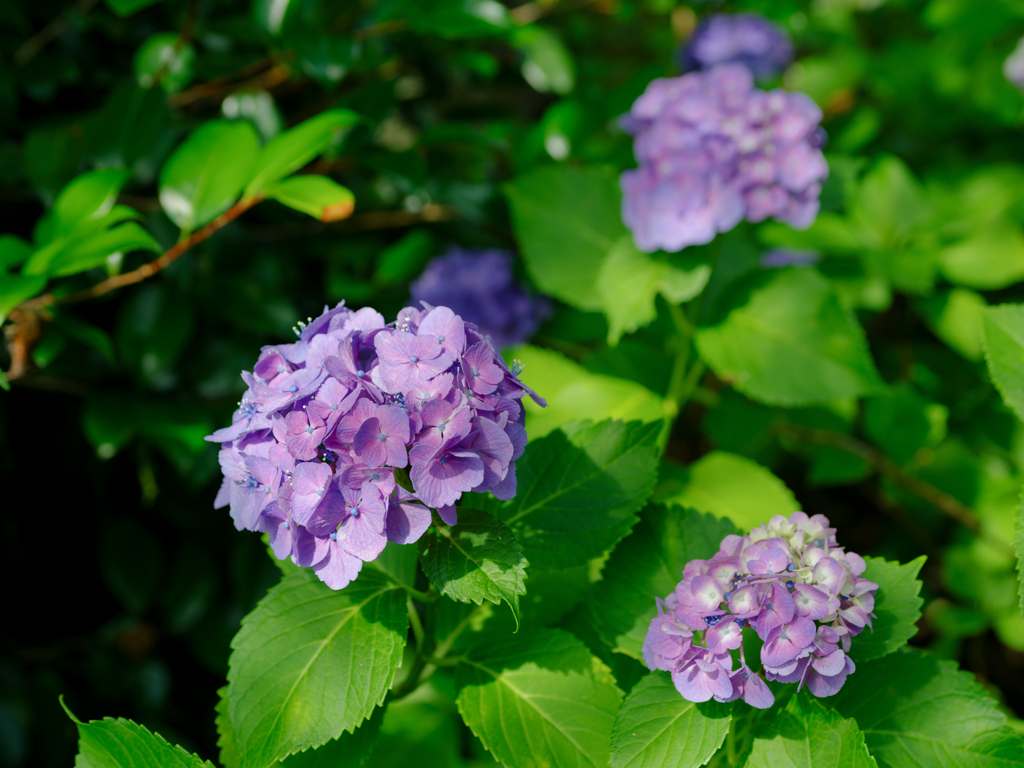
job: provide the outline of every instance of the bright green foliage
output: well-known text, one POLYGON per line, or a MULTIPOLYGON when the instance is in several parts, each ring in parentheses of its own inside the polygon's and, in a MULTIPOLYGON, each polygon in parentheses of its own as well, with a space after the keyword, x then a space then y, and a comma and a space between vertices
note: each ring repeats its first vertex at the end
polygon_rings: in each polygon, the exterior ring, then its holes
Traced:
POLYGON ((595 626, 602 639, 615 651, 640 659, 643 640, 651 620, 656 614, 655 596, 663 598, 672 592, 681 578, 683 567, 692 559, 709 559, 717 552, 722 538, 738 531, 730 521, 678 506, 649 505, 642 513, 640 523, 614 550, 604 569, 608 576, 601 586, 599 599, 590 604, 595 626))
POLYGON ((626 232, 619 213, 621 195, 616 174, 611 169, 595 168, 545 167, 518 177, 504 188, 511 207, 516 236, 532 278, 541 290, 573 306, 586 310, 600 310, 605 305, 597 282, 601 263, 613 246, 626 232))
POLYGON ((1012 408, 1019 418, 1024 419, 1024 305, 1002 305, 988 308, 983 312, 983 322, 985 342, 985 355, 991 377, 1006 403, 1012 408))
POLYGON ((730 727, 730 707, 714 702, 696 704, 682 698, 666 672, 653 672, 642 679, 627 696, 616 719, 612 734, 611 768, 696 768, 706 763, 723 742, 730 727))
POLYGON ((147 39, 135 54, 134 67, 136 79, 142 88, 149 88, 159 84, 168 93, 178 92, 188 84, 192 77, 195 58, 195 49, 190 43, 180 40, 178 35, 171 33, 158 33, 147 39))
POLYGON ((19 304, 35 295, 45 286, 47 281, 46 277, 41 275, 31 276, 6 274, 0 273, 0 322, 19 304))
POLYGON ((919 449, 936 445, 946 436, 947 409, 942 405, 930 403, 914 390, 904 385, 883 392, 868 399, 865 404, 864 423, 865 431, 872 441, 882 449, 885 454, 900 464, 905 464, 911 460, 919 449))
POLYGON ((549 30, 536 26, 518 28, 511 37, 512 44, 523 53, 522 74, 525 80, 536 90, 544 93, 551 92, 563 95, 570 93, 575 85, 575 68, 571 55, 559 38, 549 30))
POLYGON ((458 524, 452 528, 437 519, 420 541, 421 562, 424 572, 437 589, 444 595, 455 600, 480 604, 485 600, 498 604, 504 600, 512 610, 518 626, 519 618, 519 596, 525 593, 526 568, 528 564, 522 552, 522 547, 508 528, 491 515, 462 507, 458 513, 458 524))
POLYGON ((920 618, 923 601, 919 596, 921 582, 917 577, 926 557, 922 556, 906 564, 893 563, 880 558, 864 558, 867 565, 864 577, 878 584, 874 612, 877 618, 872 621, 872 630, 865 629, 855 640, 850 652, 851 657, 858 663, 886 655, 900 648, 917 633, 917 623, 920 618))
POLYGON ((768 470, 747 458, 716 450, 685 468, 665 463, 661 469, 660 481, 654 495, 656 501, 690 507, 729 519, 745 532, 765 522, 774 515, 788 516, 801 508, 792 493, 783 482, 768 470))
POLYGON ((268 185, 265 189, 268 198, 274 199, 293 209, 306 213, 322 221, 329 222, 349 217, 354 207, 354 197, 349 190, 326 177, 311 175, 301 175, 268 185))
POLYGON ((404 592, 395 582, 367 570, 345 590, 331 591, 307 569, 283 579, 243 622, 242 629, 233 641, 227 696, 229 714, 241 768, 262 768, 292 753, 320 745, 358 727, 382 701, 401 660, 407 622, 404 592))
POLYGON ((980 360, 983 354, 984 339, 982 321, 983 311, 987 305, 983 297, 972 291, 960 288, 955 288, 947 292, 935 294, 922 301, 919 306, 924 318, 936 335, 966 358, 973 361, 980 360))
POLYGON ((767 731, 754 739, 752 750, 745 765, 749 768, 874 768, 877 764, 865 745, 865 737, 854 720, 842 717, 838 712, 826 710, 818 701, 805 693, 791 697, 786 707, 773 718, 767 731))
POLYGON ((986 290, 1002 288, 1020 281, 1024 276, 1024 239, 1019 226, 1009 222, 1002 222, 996 226, 984 229, 971 237, 945 249, 940 255, 940 262, 943 273, 951 281, 972 288, 986 290))
POLYGON ((162 768, 214 768, 212 763, 186 751, 181 746, 173 746, 160 736, 133 722, 122 718, 106 718, 102 720, 85 723, 75 720, 79 735, 79 753, 75 761, 75 768, 151 768, 156 765, 162 768))
POLYGON ((955 663, 907 650, 867 663, 861 663, 839 693, 829 700, 843 716, 855 718, 863 733, 869 750, 881 768, 917 768, 924 765, 940 768, 1012 768, 1024 763, 1024 739, 997 733, 1006 722, 1005 716, 997 710, 995 701, 974 681, 969 673, 957 671, 955 663))
POLYGON ((732 293, 728 302, 696 333, 696 344, 703 358, 718 376, 752 398, 769 404, 792 406, 820 403, 839 398, 869 394, 880 382, 859 325, 841 305, 825 279, 812 270, 791 269, 757 276, 732 293))
POLYGON ((650 495, 656 476, 656 440, 660 425, 606 421, 596 424, 577 422, 532 443, 529 451, 516 463, 519 491, 513 500, 487 507, 513 531, 531 565, 549 568, 563 568, 583 563, 602 554, 628 533, 636 521, 636 514, 650 495))
POLYGON ((120 169, 104 169, 83 174, 67 185, 54 202, 52 217, 53 234, 57 236, 69 233, 90 219, 97 219, 108 213, 114 206, 118 194, 130 176, 130 172, 120 169))
POLYGON ((160 202, 169 218, 184 230, 190 231, 207 223, 232 206, 246 182, 251 178, 253 161, 259 150, 259 139, 253 126, 249 122, 211 121, 198 128, 174 153, 163 167, 160 177, 160 202))
POLYGON ((525 638, 513 638, 479 646, 462 660, 456 670, 457 705, 465 721, 496 759, 512 768, 527 768, 544 764, 553 768, 600 768, 608 764, 611 730, 622 696, 608 668, 590 653, 580 641, 564 631, 544 630, 525 638))
POLYGON ((6 234, 0 236, 0 269, 5 271, 10 268, 15 267, 22 263, 32 252, 32 248, 30 244, 24 240, 14 235, 6 234))
POLYGON ((1018 590, 1020 610, 1021 616, 1024 617, 1024 496, 1023 494, 1017 506, 1015 523, 1014 544, 1014 550, 1016 558, 1016 565, 1018 580, 1018 590))

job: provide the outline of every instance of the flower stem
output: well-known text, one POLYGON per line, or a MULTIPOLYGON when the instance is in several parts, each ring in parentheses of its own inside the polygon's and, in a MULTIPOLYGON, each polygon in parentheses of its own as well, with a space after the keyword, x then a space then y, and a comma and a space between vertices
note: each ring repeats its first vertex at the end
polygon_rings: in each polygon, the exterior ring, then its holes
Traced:
POLYGON ((422 654, 425 637, 425 632, 412 596, 407 596, 407 606, 409 618, 416 644, 417 651, 422 654))
POLYGON ((435 602, 439 599, 437 594, 431 591, 427 592, 422 592, 406 585, 402 586, 411 597, 422 602, 430 603, 435 602))

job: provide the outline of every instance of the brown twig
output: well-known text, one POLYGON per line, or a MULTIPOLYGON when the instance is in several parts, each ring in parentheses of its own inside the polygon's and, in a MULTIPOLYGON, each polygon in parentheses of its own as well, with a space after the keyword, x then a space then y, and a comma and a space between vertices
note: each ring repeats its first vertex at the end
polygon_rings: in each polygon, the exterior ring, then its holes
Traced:
MULTIPOLYGON (((71 22, 70 8, 57 16, 45 27, 26 41, 14 54, 14 61, 17 66, 24 66, 51 42, 62 34, 71 22)), ((83 15, 89 12, 98 0, 79 0, 75 5, 73 10, 83 15)))
POLYGON ((287 80, 291 75, 291 69, 286 63, 292 56, 292 52, 286 51, 274 56, 266 57, 235 72, 194 86, 168 97, 168 105, 174 108, 179 108, 200 100, 222 98, 241 90, 266 90, 287 80))

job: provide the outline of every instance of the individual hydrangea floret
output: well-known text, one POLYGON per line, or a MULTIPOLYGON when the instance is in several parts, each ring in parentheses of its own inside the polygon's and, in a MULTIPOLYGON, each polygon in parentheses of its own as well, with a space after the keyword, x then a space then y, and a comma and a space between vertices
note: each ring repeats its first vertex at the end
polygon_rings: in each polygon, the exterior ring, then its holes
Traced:
POLYGON ((511 499, 516 493, 515 462, 527 444, 520 399, 527 394, 542 406, 545 402, 521 382, 481 330, 445 306, 403 309, 392 324, 371 308, 354 312, 340 304, 296 330, 298 342, 264 347, 253 370, 242 375, 248 386, 231 425, 206 438, 222 444, 219 458, 225 477, 214 507, 229 506, 236 528, 268 533, 275 556, 312 569, 330 588, 341 589, 359 574, 362 563, 376 559, 389 541, 404 544, 416 541, 429 526, 433 507, 449 525, 458 522, 454 506, 465 491, 490 492, 499 499, 511 499))
POLYGON ((507 253, 497 250, 475 250, 452 248, 446 253, 431 260, 423 273, 411 286, 412 301, 447 306, 466 320, 475 323, 482 334, 489 335, 496 346, 505 347, 525 343, 550 313, 550 303, 543 297, 530 296, 514 279, 512 272, 512 257, 507 253))
POLYGON ((863 558, 838 546, 834 530, 825 516, 795 512, 788 518, 778 515, 746 536, 728 535, 722 540, 719 552, 709 560, 693 560, 684 567, 683 578, 671 595, 656 601, 658 613, 651 622, 643 646, 643 658, 649 669, 669 671, 676 688, 685 699, 699 703, 713 698, 724 703, 740 698, 756 708, 769 708, 775 699, 764 680, 747 665, 742 644, 743 630, 751 627, 762 640, 761 663, 767 680, 806 685, 813 696, 824 697, 836 694, 856 667, 848 655, 853 638, 872 623, 876 584, 862 577, 866 567, 863 558), (739 650, 739 666, 730 652, 739 650))
POLYGON ((787 33, 758 14, 732 14, 713 14, 700 24, 682 51, 682 67, 684 71, 705 70, 720 64, 739 63, 747 66, 756 78, 767 78, 779 74, 793 59, 793 48, 787 33))
POLYGON ((1024 37, 1017 44, 1013 51, 1004 62, 1003 67, 1003 73, 1006 80, 1024 92, 1024 37))
POLYGON ((817 215, 822 184, 829 172, 821 147, 824 140, 819 107, 805 94, 777 89, 768 92, 754 88, 752 72, 741 64, 725 64, 707 71, 653 80, 621 121, 623 128, 634 135, 634 152, 640 168, 624 172, 619 180, 624 193, 622 214, 638 248, 644 251, 677 251, 687 246, 709 243, 717 233, 728 231, 744 219, 755 223, 773 217, 799 229, 809 227, 817 215))

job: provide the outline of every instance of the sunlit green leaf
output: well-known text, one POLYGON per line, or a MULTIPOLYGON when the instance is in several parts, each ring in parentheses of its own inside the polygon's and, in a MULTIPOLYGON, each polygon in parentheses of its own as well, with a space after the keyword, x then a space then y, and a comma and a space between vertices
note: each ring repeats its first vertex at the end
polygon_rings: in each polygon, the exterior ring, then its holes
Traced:
POLYGON ((329 222, 347 218, 354 210, 354 198, 351 192, 327 177, 310 175, 301 175, 268 185, 265 189, 268 198, 274 199, 291 208, 308 214, 322 221, 329 222))

